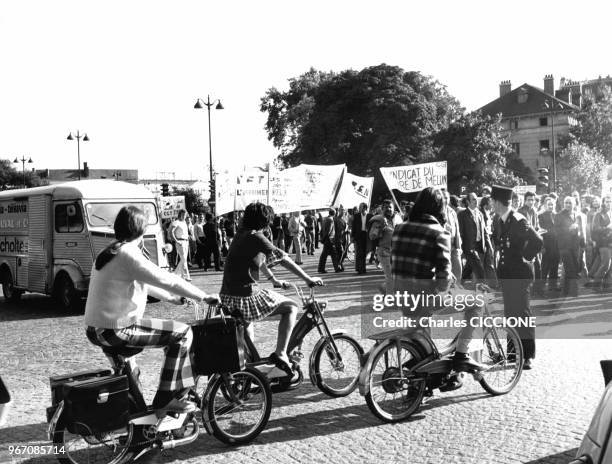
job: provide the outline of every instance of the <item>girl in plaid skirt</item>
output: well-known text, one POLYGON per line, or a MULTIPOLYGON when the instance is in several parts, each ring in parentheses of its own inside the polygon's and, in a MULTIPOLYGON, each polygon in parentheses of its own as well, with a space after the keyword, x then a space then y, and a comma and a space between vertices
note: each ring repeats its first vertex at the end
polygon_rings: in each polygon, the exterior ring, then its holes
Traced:
POLYGON ((175 275, 162 270, 143 255, 140 247, 147 223, 147 219, 141 210, 133 206, 126 206, 121 209, 116 218, 114 226, 116 240, 98 255, 91 277, 85 313, 86 335, 91 342, 101 347, 135 348, 152 347, 165 348, 165 358, 158 390, 153 403, 154 408, 179 412, 189 412, 195 410, 194 404, 180 400, 194 383, 189 356, 192 339, 191 329, 188 325, 170 320, 143 318, 148 295, 177 304, 183 304, 186 297, 212 304, 218 303, 217 297, 204 292, 175 275))
POLYGON ((220 294, 221 303, 239 312, 247 323, 247 330, 252 340, 254 336, 252 322, 262 319, 271 314, 277 314, 282 317, 279 324, 276 351, 270 355, 270 359, 282 370, 291 375, 292 371, 286 351, 291 333, 295 324, 298 308, 296 302, 272 290, 258 288, 259 271, 261 267, 276 287, 283 287, 285 283, 276 279, 267 267, 280 264, 310 285, 322 285, 322 280, 310 277, 283 251, 274 246, 263 234, 263 230, 269 226, 273 213, 270 208, 261 203, 252 203, 246 207, 240 229, 231 243, 225 263, 222 287, 220 294))

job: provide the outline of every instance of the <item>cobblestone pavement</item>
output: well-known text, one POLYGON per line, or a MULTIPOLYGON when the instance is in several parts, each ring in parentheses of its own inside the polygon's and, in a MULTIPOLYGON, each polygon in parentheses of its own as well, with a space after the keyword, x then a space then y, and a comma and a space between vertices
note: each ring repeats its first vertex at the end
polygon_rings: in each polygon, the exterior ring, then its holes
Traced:
MULTIPOLYGON (((236 448, 228 447, 204 433, 194 444, 161 453, 152 452, 140 461, 147 463, 192 462, 227 463, 233 462, 250 463, 324 462, 341 463, 384 462, 439 463, 565 463, 571 460, 582 438, 603 388, 598 360, 612 357, 612 343, 608 340, 539 340, 536 369, 524 372, 518 387, 507 396, 490 397, 472 379, 460 390, 435 396, 407 421, 399 424, 383 424, 372 415, 361 396, 356 392, 346 398, 330 399, 307 382, 295 391, 275 395, 269 425, 251 445, 236 448)), ((0 303, 0 373, 12 391, 14 402, 8 425, 0 430, 0 463, 17 459, 8 455, 8 445, 46 444, 45 408, 51 403, 48 376, 108 366, 101 351, 87 342, 82 325, 82 315, 61 313, 48 297, 27 294, 19 304, 0 303)), ((382 273, 370 265, 368 275, 357 277, 353 271, 325 276, 328 285, 319 292, 329 300, 328 321, 332 328, 343 328, 360 339, 359 295, 362 284, 377 285, 382 279, 382 273)), ((588 294, 577 299, 556 302, 553 310, 543 302, 535 301, 535 307, 561 317, 581 317, 596 325, 603 318, 611 319, 600 309, 606 302, 593 307, 594 296, 588 294)), ((152 349, 139 357, 146 397, 151 398, 156 384, 162 353, 152 349)), ((148 306, 149 315, 189 321, 192 316, 186 308, 157 303, 148 306)), ((266 320, 257 325, 257 341, 263 354, 270 351, 275 338, 277 320, 266 320)), ((221 273, 202 273, 195 271, 194 283, 211 291, 219 288, 221 273)), ((303 265, 308 272, 314 272, 317 263, 309 256, 303 265)), ((309 353, 317 338, 311 334, 304 353, 309 353)), ((50 457, 31 458, 35 463, 54 462, 50 457)), ((360 340, 366 349, 372 344, 367 340, 360 340)))

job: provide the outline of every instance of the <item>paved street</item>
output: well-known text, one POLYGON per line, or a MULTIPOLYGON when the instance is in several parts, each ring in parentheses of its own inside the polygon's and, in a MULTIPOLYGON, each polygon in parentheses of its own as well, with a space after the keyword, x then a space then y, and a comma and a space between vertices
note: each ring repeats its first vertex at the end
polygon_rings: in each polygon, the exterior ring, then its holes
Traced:
MULTIPOLYGON (((612 357, 612 343, 608 340, 539 340, 536 370, 524 372, 518 387, 507 396, 491 397, 470 379, 465 387, 457 391, 436 395, 407 422, 389 425, 375 419, 357 391, 345 399, 330 399, 307 382, 295 391, 273 396, 274 408, 267 428, 253 444, 238 448, 228 447, 204 433, 194 444, 162 453, 151 453, 141 462, 162 463, 178 462, 243 463, 331 462, 337 463, 388 462, 439 463, 565 463, 572 458, 589 423, 592 413, 603 390, 603 383, 598 360, 612 357)), ((10 444, 47 444, 45 434, 45 409, 50 403, 48 376, 108 366, 101 352, 85 339, 81 315, 61 313, 48 297, 27 294, 19 304, 0 303, 0 372, 12 391, 15 402, 6 428, 0 429, 0 462, 11 461, 7 449, 10 444)), ((353 271, 325 276, 328 285, 318 292, 329 300, 328 321, 333 328, 344 328, 359 339, 361 334, 358 308, 361 284, 373 285, 382 280, 382 273, 370 265, 366 276, 356 276, 353 271)), ((571 318, 589 328, 610 320, 608 298, 589 294, 573 300, 558 300, 553 304, 535 301, 536 314, 548 314, 555 321, 571 318)), ((151 399, 161 362, 161 350, 152 350, 139 357, 147 397, 151 399)), ((159 304, 149 305, 149 315, 188 321, 192 316, 186 308, 159 304)), ((277 321, 273 320, 257 324, 257 339, 262 353, 270 352, 274 341, 277 321)), ((195 272, 194 283, 211 291, 218 291, 221 274, 195 272)), ((308 256, 303 267, 313 273, 317 263, 308 256)), ((312 334, 304 352, 308 354, 316 339, 312 334)), ((31 462, 55 462, 50 458, 33 458, 31 462)), ((371 344, 368 340, 361 340, 366 350, 371 344)))

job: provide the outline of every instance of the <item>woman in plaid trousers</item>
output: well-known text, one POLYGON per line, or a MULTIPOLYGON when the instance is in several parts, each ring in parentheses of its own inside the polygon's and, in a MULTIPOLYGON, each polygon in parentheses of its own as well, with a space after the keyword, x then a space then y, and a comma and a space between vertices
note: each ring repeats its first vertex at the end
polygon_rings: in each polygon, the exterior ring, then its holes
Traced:
POLYGON ((161 269, 145 257, 141 250, 142 238, 146 229, 147 219, 141 210, 133 206, 126 206, 121 209, 116 218, 114 226, 116 240, 98 255, 91 277, 85 312, 86 335, 91 342, 98 346, 136 348, 150 347, 165 348, 165 358, 158 390, 153 403, 154 408, 166 411, 187 412, 195 410, 195 405, 182 400, 194 382, 189 356, 192 339, 191 329, 188 325, 171 320, 144 318, 147 295, 176 304, 183 304, 186 297, 213 304, 218 301, 216 296, 207 294, 177 276, 161 269))

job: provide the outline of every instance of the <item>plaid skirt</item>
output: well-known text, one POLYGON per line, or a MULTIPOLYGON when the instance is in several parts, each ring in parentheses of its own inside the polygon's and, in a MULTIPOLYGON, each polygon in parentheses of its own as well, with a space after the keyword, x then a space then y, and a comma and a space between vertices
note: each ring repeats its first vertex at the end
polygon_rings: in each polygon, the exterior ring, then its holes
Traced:
POLYGON ((220 300, 222 305, 227 307, 234 311, 238 310, 246 322, 253 322, 263 319, 275 311, 281 303, 292 302, 290 299, 274 291, 267 289, 263 289, 252 295, 244 297, 224 294, 220 294, 220 300))

